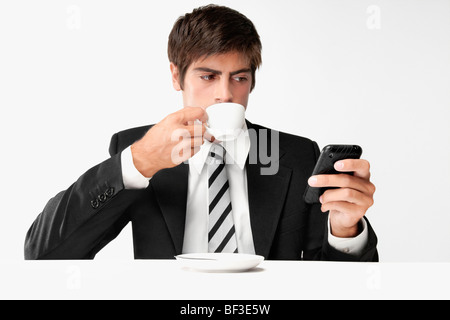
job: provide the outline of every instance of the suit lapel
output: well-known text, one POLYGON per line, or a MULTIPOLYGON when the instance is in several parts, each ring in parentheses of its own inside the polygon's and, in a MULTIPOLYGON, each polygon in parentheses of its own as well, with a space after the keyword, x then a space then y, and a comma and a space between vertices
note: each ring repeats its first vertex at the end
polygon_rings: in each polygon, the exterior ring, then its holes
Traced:
POLYGON ((164 218, 173 241, 176 252, 178 255, 182 252, 185 224, 186 210, 188 187, 188 174, 189 166, 183 163, 178 166, 170 169, 166 169, 159 172, 152 178, 151 183, 155 193, 164 218))
MULTIPOLYGON (((267 258, 269 255, 271 246, 273 241, 287 193, 292 171, 289 167, 282 166, 280 162, 278 170, 274 175, 267 175, 261 174, 261 169, 265 167, 261 163, 258 151, 259 135, 259 131, 252 128, 257 133, 251 135, 251 154, 258 155, 256 163, 252 164, 248 159, 246 164, 247 172, 248 196, 251 226, 256 254, 262 255, 267 258)), ((284 151, 280 149, 278 162, 282 158, 284 151)), ((248 122, 249 130, 252 124, 248 122)), ((278 142, 275 147, 280 147, 278 142)), ((268 130, 270 136, 270 130, 268 130)))

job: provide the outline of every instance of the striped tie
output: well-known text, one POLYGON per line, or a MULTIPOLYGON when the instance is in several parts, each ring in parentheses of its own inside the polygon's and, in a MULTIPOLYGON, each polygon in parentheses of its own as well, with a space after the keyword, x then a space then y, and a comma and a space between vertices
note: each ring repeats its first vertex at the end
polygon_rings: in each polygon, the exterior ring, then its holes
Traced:
POLYGON ((221 145, 213 144, 208 159, 209 213, 209 232, 208 236, 209 246, 209 252, 217 252, 236 253, 238 252, 233 219, 229 186, 225 166, 225 150, 221 145))

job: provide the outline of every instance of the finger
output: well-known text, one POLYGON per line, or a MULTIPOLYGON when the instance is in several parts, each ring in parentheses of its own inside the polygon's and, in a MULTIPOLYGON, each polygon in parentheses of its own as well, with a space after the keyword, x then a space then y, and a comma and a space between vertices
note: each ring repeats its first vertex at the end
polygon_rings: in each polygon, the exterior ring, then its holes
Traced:
POLYGON ((204 122, 203 122, 198 119, 193 120, 195 121, 188 121, 186 125, 190 126, 191 125, 204 125, 204 122))
POLYGON ((203 137, 194 137, 192 138, 191 139, 191 148, 201 147, 203 145, 204 141, 203 137))
POLYGON ((206 129, 203 125, 199 124, 195 124, 193 125, 189 125, 184 128, 188 131, 190 136, 193 137, 203 137, 205 133, 206 129))
POLYGON ((342 172, 354 172, 354 176, 359 177, 365 179, 370 179, 370 164, 367 160, 361 159, 344 159, 346 160, 342 160, 335 162, 334 167, 337 171, 342 172))
POLYGON ((373 197, 367 195, 356 190, 348 188, 341 188, 335 189, 325 191, 319 199, 322 204, 325 204, 331 202, 338 202, 343 201, 355 204, 364 207, 368 208, 372 206, 374 202, 373 197))
POLYGON ((202 122, 206 122, 208 118, 205 109, 198 107, 186 107, 178 112, 180 113, 180 117, 179 121, 184 124, 187 125, 189 121, 193 121, 198 120, 202 122))
POLYGON ((191 146, 191 144, 187 144, 183 141, 178 147, 176 153, 177 159, 175 159, 175 162, 172 158, 172 162, 175 164, 179 164, 189 159, 193 156, 200 151, 200 146, 191 146))
POLYGON ((330 175, 322 175, 312 176, 308 181, 309 185, 313 187, 328 187, 349 188, 357 190, 369 194, 373 194, 375 191, 375 187, 371 182, 364 179, 347 174, 334 174, 330 175))
POLYGON ((348 215, 348 217, 352 217, 353 215, 353 220, 358 221, 359 221, 361 217, 363 217, 366 211, 363 207, 348 202, 342 201, 338 201, 334 202, 330 202, 322 205, 321 210, 323 212, 332 211, 336 211, 348 215))

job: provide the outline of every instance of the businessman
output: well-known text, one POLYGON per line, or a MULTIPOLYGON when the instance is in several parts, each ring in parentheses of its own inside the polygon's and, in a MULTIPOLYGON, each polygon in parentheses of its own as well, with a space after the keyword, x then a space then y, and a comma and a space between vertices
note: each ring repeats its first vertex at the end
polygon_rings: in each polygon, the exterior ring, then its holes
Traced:
POLYGON ((255 73, 261 64, 261 42, 253 23, 241 13, 223 6, 210 5, 196 9, 177 20, 169 36, 168 51, 173 88, 182 94, 184 107, 154 125, 126 130, 113 135, 109 149, 111 157, 86 172, 66 190, 51 199, 29 229, 25 242, 25 259, 92 259, 105 246, 117 236, 128 223, 132 223, 134 253, 135 259, 173 259, 176 254, 198 252, 226 252, 260 254, 267 259, 308 260, 378 261, 377 238, 365 215, 373 203, 374 186, 370 180, 370 166, 368 161, 347 159, 336 163, 335 170, 353 174, 323 175, 310 177, 319 154, 318 145, 311 140, 263 127, 246 120, 241 133, 233 143, 235 149, 206 133, 204 125, 208 118, 205 110, 213 104, 231 102, 247 106, 250 94, 255 86, 255 73), (307 184, 316 187, 335 186, 322 195, 318 204, 309 205, 304 202, 303 195, 307 184), (268 164, 259 157, 263 149, 278 156, 268 164), (275 164, 276 172, 264 174, 263 169, 275 164), (174 131, 185 133, 174 140, 174 131))

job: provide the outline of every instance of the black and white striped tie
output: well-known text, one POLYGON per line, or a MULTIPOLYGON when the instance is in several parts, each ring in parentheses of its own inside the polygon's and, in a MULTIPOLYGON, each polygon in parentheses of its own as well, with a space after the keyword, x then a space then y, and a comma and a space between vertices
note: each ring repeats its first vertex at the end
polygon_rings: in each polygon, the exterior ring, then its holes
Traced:
POLYGON ((236 253, 238 252, 233 219, 231 201, 229 189, 229 183, 227 177, 225 166, 225 150, 221 145, 213 144, 208 159, 208 174, 209 208, 209 232, 208 237, 209 241, 208 252, 215 252, 236 253))

